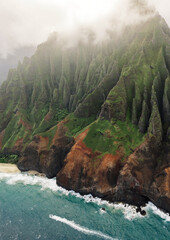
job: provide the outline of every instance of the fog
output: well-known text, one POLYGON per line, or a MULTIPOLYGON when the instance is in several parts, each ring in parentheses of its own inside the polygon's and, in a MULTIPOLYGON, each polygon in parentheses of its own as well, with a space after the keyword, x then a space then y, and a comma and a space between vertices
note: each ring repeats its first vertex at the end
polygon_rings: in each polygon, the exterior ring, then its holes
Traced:
POLYGON ((27 46, 35 46, 47 39, 50 33, 57 31, 59 36, 63 36, 69 40, 72 45, 82 34, 86 34, 86 29, 91 29, 95 34, 97 40, 103 39, 107 35, 106 33, 108 29, 121 29, 122 26, 129 24, 133 24, 144 20, 155 13, 157 11, 162 15, 170 26, 170 13, 169 15, 170 4, 170 0, 150 0, 146 1, 142 0, 0 0, 0 58, 5 58, 10 54, 14 54, 17 49, 27 46))

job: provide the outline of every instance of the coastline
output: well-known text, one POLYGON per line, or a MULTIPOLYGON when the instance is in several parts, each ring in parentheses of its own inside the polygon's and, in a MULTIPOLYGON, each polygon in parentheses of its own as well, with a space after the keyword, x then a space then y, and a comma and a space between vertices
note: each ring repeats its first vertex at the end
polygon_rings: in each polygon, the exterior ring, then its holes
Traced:
MULTIPOLYGON (((130 205, 130 206, 135 208, 136 213, 140 213, 140 215, 144 216, 146 215, 146 211, 142 208, 144 208, 147 206, 148 202, 146 202, 143 204, 136 203, 135 200, 133 203, 129 203, 125 201, 110 201, 102 196, 97 195, 90 192, 89 193, 85 192, 83 193, 80 191, 75 192, 75 193, 82 196, 88 196, 89 194, 94 198, 99 198, 104 201, 107 201, 113 204, 116 203, 118 203, 124 205, 126 208, 126 205, 130 205)), ((22 171, 20 171, 16 164, 6 163, 0 163, 0 173, 6 173, 13 174, 22 173, 22 171)), ((28 170, 30 171, 25 171, 25 174, 26 172, 28 176, 34 176, 38 177, 47 178, 48 179, 44 173, 41 173, 37 171, 33 170, 28 170)), ((166 214, 170 215, 169 211, 165 210, 165 209, 160 207, 155 204, 155 206, 166 214)), ((67 191, 71 190, 70 189, 64 188, 67 191)), ((59 185, 58 186, 59 188, 63 188, 63 187, 59 185)), ((57 184, 55 185, 57 186, 57 184)), ((73 191, 72 189, 71 191, 73 191)))
MULTIPOLYGON (((146 217, 141 216, 140 214, 136 212, 134 207, 129 205, 125 205, 121 203, 110 203, 98 198, 94 198, 90 195, 82 196, 79 194, 72 191, 68 191, 56 185, 55 179, 39 178, 40 177, 29 176, 26 174, 5 174, 2 177, 1 208, 8 216, 7 220, 11 218, 11 209, 16 212, 19 212, 21 217, 19 219, 26 220, 25 224, 20 225, 20 221, 17 221, 18 217, 17 213, 15 214, 16 218, 16 225, 11 224, 11 227, 14 226, 14 230, 11 234, 15 233, 16 226, 19 230, 23 226, 23 240, 27 230, 30 231, 27 227, 27 221, 26 213, 30 218, 29 225, 34 231, 34 226, 39 232, 32 231, 33 233, 32 239, 39 236, 45 228, 43 223, 52 225, 52 222, 47 222, 50 216, 54 216, 54 221, 57 216, 59 220, 64 219, 65 222, 73 221, 74 223, 92 230, 99 230, 110 235, 111 236, 120 232, 120 223, 122 229, 128 229, 128 232, 127 236, 132 236, 132 232, 127 228, 132 225, 132 230, 136 231, 141 226, 140 234, 138 239, 140 239, 141 234, 147 223, 152 228, 145 232, 147 238, 148 233, 155 232, 155 240, 161 225, 163 231, 162 235, 167 234, 166 240, 168 238, 168 231, 167 227, 169 223, 170 218, 158 209, 151 203, 148 203, 144 210, 146 210, 146 217), (68 206, 69 211, 63 211, 63 206, 68 206), (79 213, 82 212, 83 220, 79 219, 79 213), (11 189, 13 196, 8 198, 11 189), (109 228, 103 228, 103 222, 105 222, 105 226, 109 228), (88 226, 89 216, 91 221, 88 226), (44 222, 39 223, 39 220, 44 220, 44 222), (113 234, 111 234, 110 229, 113 229, 113 234), (20 203, 20 196, 23 201, 20 203), (45 217, 40 218, 44 213, 45 217), (43 214, 42 211, 42 203, 43 205, 43 214), (93 220, 94 222, 97 225, 93 225, 93 220), (18 191, 12 190, 14 188, 18 191), (157 229, 154 232, 153 229, 157 229), (14 209, 15 204, 16 202, 16 206, 14 209), (137 224, 135 228, 135 224, 137 224)), ((57 225, 54 225, 54 240, 56 239, 56 230, 58 232, 57 225)), ((50 227, 49 233, 50 239, 53 239, 50 235, 52 231, 50 227)), ((8 223, 4 217, 3 224, 8 223)), ((8 239, 8 234, 4 239, 8 239)), ((62 236, 66 237, 65 232, 62 236)), ((136 234, 133 238, 137 239, 136 234)), ((66 231, 66 225, 63 230, 66 231)), ((2 229, 6 232, 6 228, 2 229)), ((161 239, 160 235, 159 239, 161 239)))
MULTIPOLYGON (((167 216, 169 220, 170 215, 167 211, 161 208, 160 208, 150 201, 146 203, 143 205, 131 204, 128 203, 123 201, 118 202, 110 201, 107 200, 101 196, 97 196, 90 193, 83 194, 80 192, 74 192, 73 190, 69 190, 64 188, 63 187, 56 184, 56 179, 55 182, 55 186, 54 183, 50 181, 48 185, 48 188, 52 189, 54 191, 60 190, 64 193, 65 191, 67 196, 68 194, 69 193, 77 197, 85 200, 85 202, 94 202, 101 206, 106 204, 110 205, 108 206, 114 205, 119 209, 124 209, 125 212, 126 209, 135 211, 135 214, 140 214, 137 216, 143 216, 147 215, 147 211, 149 204, 154 211, 159 210, 159 215, 167 216)), ((14 174, 14 178, 16 173, 23 173, 18 168, 16 164, 4 163, 0 163, 0 173, 10 173, 14 174)), ((27 175, 25 175, 25 177, 29 177, 33 176, 42 178, 42 184, 40 180, 40 182, 35 180, 35 184, 41 184, 44 189, 44 182, 43 178, 46 178, 46 180, 50 180, 51 179, 47 178, 45 174, 32 170, 29 171, 26 171, 27 175)), ((30 185, 30 179, 26 179, 29 180, 25 182, 30 185)), ((101 207, 101 211, 105 212, 105 208, 101 207)), ((13 178, 12 174, 10 176, 13 178)))
POLYGON ((20 173, 21 172, 16 165, 17 164, 4 163, 0 163, 0 173, 20 173))

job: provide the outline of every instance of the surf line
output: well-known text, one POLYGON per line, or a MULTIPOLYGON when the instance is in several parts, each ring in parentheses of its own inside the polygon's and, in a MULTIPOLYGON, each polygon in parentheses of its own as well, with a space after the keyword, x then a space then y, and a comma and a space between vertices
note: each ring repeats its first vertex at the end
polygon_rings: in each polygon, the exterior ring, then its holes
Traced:
POLYGON ((49 218, 50 218, 56 221, 61 222, 68 225, 76 230, 81 232, 85 234, 91 235, 95 235, 99 237, 111 240, 117 240, 107 235, 102 233, 102 232, 91 230, 87 228, 81 226, 77 224, 73 221, 70 221, 65 218, 62 218, 58 216, 55 215, 51 215, 50 213, 49 218))

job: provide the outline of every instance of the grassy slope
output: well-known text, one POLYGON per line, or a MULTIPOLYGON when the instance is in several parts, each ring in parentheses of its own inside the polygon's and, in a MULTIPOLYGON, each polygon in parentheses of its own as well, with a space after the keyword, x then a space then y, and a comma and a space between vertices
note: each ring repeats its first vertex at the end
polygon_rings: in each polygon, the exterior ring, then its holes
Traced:
POLYGON ((88 133, 84 141, 87 147, 91 148, 94 152, 98 151, 102 153, 103 154, 109 153, 111 154, 115 154, 117 150, 119 150, 123 151, 125 157, 129 155, 133 152, 136 147, 144 140, 143 135, 139 132, 137 127, 134 125, 128 120, 124 122, 120 121, 118 121, 114 123, 109 122, 111 121, 98 119, 98 120, 91 125, 88 133))

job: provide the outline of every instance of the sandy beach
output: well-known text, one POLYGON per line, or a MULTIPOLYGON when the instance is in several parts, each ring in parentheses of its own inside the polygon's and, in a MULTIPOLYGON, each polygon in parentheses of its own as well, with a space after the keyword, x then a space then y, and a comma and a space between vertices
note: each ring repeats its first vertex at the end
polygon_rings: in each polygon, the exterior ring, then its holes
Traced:
POLYGON ((5 173, 19 173, 20 171, 15 164, 1 163, 0 164, 0 172, 5 173))

